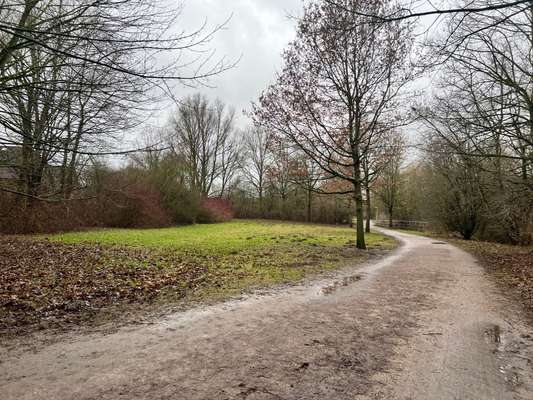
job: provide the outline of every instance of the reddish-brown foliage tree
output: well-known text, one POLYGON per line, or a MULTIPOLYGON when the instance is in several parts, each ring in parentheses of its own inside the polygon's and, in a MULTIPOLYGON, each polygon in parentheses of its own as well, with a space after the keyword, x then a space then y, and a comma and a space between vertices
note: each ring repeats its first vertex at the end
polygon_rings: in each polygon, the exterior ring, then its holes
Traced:
POLYGON ((284 68, 277 81, 264 92, 255 108, 254 114, 256 121, 279 135, 281 140, 289 143, 307 156, 330 177, 347 181, 351 186, 346 193, 352 194, 355 200, 357 221, 357 246, 365 249, 362 189, 364 185, 363 158, 377 142, 379 136, 402 123, 398 115, 402 90, 414 76, 409 57, 413 43, 411 22, 398 21, 385 24, 377 20, 369 22, 361 17, 359 13, 389 15, 396 6, 389 0, 374 1, 366 0, 348 1, 345 8, 339 8, 327 2, 317 0, 306 6, 298 27, 297 38, 284 53, 284 68))

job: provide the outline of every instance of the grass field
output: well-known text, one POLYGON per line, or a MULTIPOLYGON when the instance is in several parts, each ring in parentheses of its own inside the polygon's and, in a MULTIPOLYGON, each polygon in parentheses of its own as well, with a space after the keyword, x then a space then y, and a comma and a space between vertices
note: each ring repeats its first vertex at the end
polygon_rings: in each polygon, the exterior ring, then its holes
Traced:
MULTIPOLYGON (((5 238, 0 241, 0 269, 5 274, 0 283, 0 329, 15 325, 20 326, 60 320, 66 316, 71 320, 92 315, 108 308, 129 304, 154 304, 193 301, 218 300, 255 288, 297 281, 309 275, 366 260, 368 253, 355 249, 355 231, 346 227, 263 221, 236 221, 221 224, 188 226, 163 229, 139 230, 105 229, 30 238, 5 238)), ((386 250, 395 247, 395 242, 391 239, 375 233, 367 236, 368 248, 386 250)))
MULTIPOLYGON (((136 229, 111 229, 61 234, 47 237, 51 240, 70 244, 81 243, 95 243, 109 245, 121 245, 182 250, 194 250, 217 254, 229 254, 239 251, 255 248, 301 244, 315 246, 339 247, 354 243, 355 233, 351 228, 334 226, 279 222, 242 220, 218 224, 194 225, 173 228, 140 230, 136 229)), ((387 247, 394 243, 391 239, 375 234, 371 234, 366 236, 369 246, 387 247)))

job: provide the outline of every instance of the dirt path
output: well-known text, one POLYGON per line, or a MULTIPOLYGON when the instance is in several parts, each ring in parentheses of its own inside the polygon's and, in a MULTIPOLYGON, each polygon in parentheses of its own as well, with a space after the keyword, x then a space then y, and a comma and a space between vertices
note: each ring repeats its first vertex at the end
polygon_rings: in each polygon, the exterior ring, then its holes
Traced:
POLYGON ((172 315, 151 325, 125 328, 111 334, 72 335, 57 343, 32 351, 22 349, 0 350, 0 399, 11 399, 263 399, 462 399, 533 399, 533 334, 510 303, 505 301, 469 255, 451 246, 429 239, 391 232, 404 243, 401 248, 382 261, 339 273, 336 278, 276 291, 269 294, 172 315))

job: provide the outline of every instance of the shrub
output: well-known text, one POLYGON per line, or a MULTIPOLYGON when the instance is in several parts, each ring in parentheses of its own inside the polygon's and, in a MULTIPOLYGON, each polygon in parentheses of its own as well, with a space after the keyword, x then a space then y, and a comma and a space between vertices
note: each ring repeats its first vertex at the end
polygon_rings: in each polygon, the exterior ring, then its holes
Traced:
POLYGON ((100 178, 98 190, 94 191, 81 191, 75 194, 81 199, 63 201, 59 199, 48 201, 32 200, 22 196, 0 192, 0 232, 14 234, 37 233, 49 233, 95 227, 111 227, 134 228, 162 227, 171 225, 173 221, 168 211, 163 207, 160 192, 145 180, 130 180, 128 176, 117 172, 111 172, 100 178))
POLYGON ((163 203, 161 194, 148 180, 125 171, 108 173, 101 183, 101 190, 98 196, 98 205, 101 209, 101 218, 104 226, 126 228, 144 228, 168 226, 172 224, 172 219, 167 210, 163 207, 163 203))
POLYGON ((201 205, 200 212, 198 216, 198 222, 203 223, 223 222, 233 219, 234 215, 232 204, 229 200, 224 199, 220 198, 206 198, 201 201, 201 205))

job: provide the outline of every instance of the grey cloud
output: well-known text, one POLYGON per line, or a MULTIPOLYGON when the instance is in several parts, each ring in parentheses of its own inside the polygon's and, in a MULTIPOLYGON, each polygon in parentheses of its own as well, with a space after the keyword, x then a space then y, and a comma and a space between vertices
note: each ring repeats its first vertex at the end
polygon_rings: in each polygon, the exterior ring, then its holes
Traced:
MULTIPOLYGON (((231 60, 240 59, 237 67, 211 80, 210 84, 214 88, 202 88, 196 89, 177 87, 175 93, 178 98, 199 90, 212 98, 219 97, 228 104, 234 106, 239 114, 242 109, 249 108, 250 102, 258 98, 261 92, 274 78, 281 65, 281 53, 285 47, 294 37, 294 22, 288 16, 300 15, 302 7, 302 0, 189 0, 185 2, 182 16, 183 28, 187 30, 194 30, 206 20, 212 26, 217 24, 232 16, 225 29, 217 33, 208 47, 215 49, 218 57, 225 56, 231 60)), ((241 116, 239 121, 241 125, 245 123, 245 119, 241 116)))

